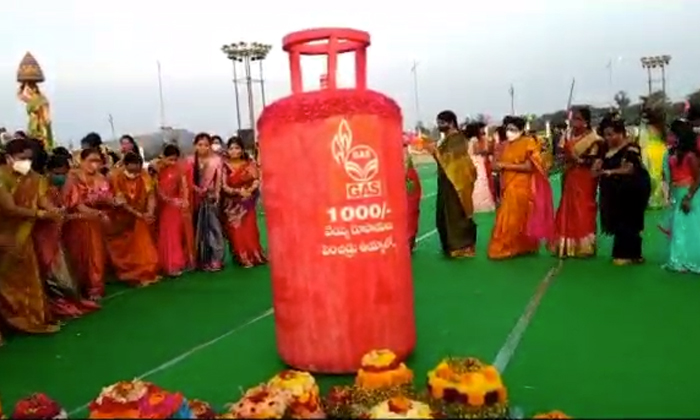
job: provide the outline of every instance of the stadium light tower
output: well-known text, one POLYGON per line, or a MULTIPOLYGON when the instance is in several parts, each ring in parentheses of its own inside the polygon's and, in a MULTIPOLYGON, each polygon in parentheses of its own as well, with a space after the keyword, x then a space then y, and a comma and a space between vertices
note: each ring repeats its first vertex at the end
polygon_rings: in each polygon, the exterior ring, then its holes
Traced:
POLYGON ((262 105, 266 106, 263 73, 263 63, 273 46, 257 42, 248 43, 242 42, 233 43, 222 46, 221 50, 233 64, 233 80, 236 99, 236 106, 238 129, 242 129, 241 124, 240 106, 239 97, 238 84, 244 82, 246 86, 250 129, 254 131, 255 125, 254 97, 253 86, 254 82, 260 84, 262 105), (254 78, 252 72, 252 63, 256 61, 259 63, 258 70, 258 78, 254 78), (242 64, 244 72, 244 78, 239 80, 237 67, 239 63, 242 64))
POLYGON ((653 81, 652 72, 659 68, 661 73, 662 92, 666 95, 666 76, 665 69, 670 64, 672 57, 671 55, 661 55, 659 56, 645 56, 640 59, 642 67, 647 70, 648 84, 648 93, 650 97, 653 90, 653 81))

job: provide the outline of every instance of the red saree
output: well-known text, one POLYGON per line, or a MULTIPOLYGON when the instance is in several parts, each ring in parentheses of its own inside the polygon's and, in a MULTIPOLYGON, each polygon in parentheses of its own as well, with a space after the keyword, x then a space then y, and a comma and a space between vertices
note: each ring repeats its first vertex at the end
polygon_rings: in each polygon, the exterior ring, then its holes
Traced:
POLYGON ((63 229, 63 237, 68 257, 69 263, 83 290, 91 300, 99 300, 104 294, 104 277, 107 257, 104 240, 103 221, 98 218, 88 217, 78 212, 78 208, 81 204, 94 209, 105 209, 105 202, 111 200, 112 192, 107 179, 101 174, 88 175, 78 169, 70 172, 63 190, 63 203, 71 216, 65 221, 63 229))
MULTIPOLYGON (((134 285, 143 286, 154 283, 160 279, 158 275, 159 269, 158 252, 153 240, 151 227, 145 219, 135 215, 123 207, 117 207, 111 212, 110 221, 107 237, 107 251, 117 277, 121 281, 134 285)), ((147 213, 153 191, 151 181, 145 170, 138 176, 132 179, 127 176, 127 171, 122 169, 115 169, 111 175, 110 182, 115 195, 124 199, 127 206, 141 214, 147 213)))
POLYGON ((422 189, 419 176, 411 160, 409 160, 406 171, 406 181, 408 204, 408 226, 409 246, 412 251, 415 248, 419 222, 420 208, 420 204, 422 196, 422 189))
POLYGON ((566 141, 563 149, 567 163, 562 182, 562 194, 555 221, 555 232, 553 240, 549 245, 550 251, 560 258, 571 257, 587 257, 595 255, 596 247, 597 212, 597 178, 593 176, 590 166, 590 160, 584 160, 596 153, 596 146, 599 138, 592 132, 586 135, 566 141))
POLYGON ((177 276, 186 270, 193 269, 195 265, 194 258, 194 236, 192 222, 192 214, 190 206, 190 190, 185 169, 180 163, 174 165, 160 168, 157 180, 158 204, 158 253, 161 267, 166 275, 177 276))
POLYGON ((253 161, 248 161, 236 167, 230 163, 225 163, 225 183, 227 187, 224 191, 223 203, 224 227, 234 258, 245 267, 251 267, 264 264, 266 260, 260 242, 256 211, 256 206, 259 193, 258 189, 259 175, 256 165, 253 161))
MULTIPOLYGON (((98 304, 82 298, 79 286, 68 267, 62 243, 62 227, 61 223, 49 220, 38 220, 32 233, 33 239, 41 276, 46 281, 48 288, 48 295, 53 314, 59 317, 78 317, 100 308, 98 304)), ((57 187, 49 186, 45 196, 55 208, 62 208, 61 190, 57 187)))

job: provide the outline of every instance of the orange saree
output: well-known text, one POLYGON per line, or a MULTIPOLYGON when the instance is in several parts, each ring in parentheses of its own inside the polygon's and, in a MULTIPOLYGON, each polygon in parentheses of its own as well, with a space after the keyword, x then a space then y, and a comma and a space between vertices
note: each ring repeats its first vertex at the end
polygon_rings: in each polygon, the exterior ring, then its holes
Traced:
POLYGON ((95 210, 108 208, 104 203, 111 199, 112 193, 109 184, 104 176, 100 174, 88 175, 79 170, 73 170, 69 174, 63 190, 63 202, 70 215, 63 225, 63 237, 70 266, 77 278, 82 290, 86 293, 91 300, 98 300, 104 295, 104 280, 106 261, 106 252, 104 242, 104 221, 97 217, 90 217, 80 214, 79 207, 83 205, 95 210))
POLYGON ((504 170, 501 174, 501 202, 496 214, 496 219, 488 248, 488 257, 494 259, 504 259, 539 251, 540 240, 547 240, 553 229, 553 212, 551 198, 551 188, 548 182, 540 153, 540 146, 534 138, 523 137, 514 141, 505 143, 499 159, 499 163, 520 165, 530 161, 533 168, 531 172, 504 170))
POLYGON ((125 205, 114 209, 111 214, 109 227, 107 235, 107 248, 109 257, 119 280, 139 286, 143 286, 159 281, 158 273, 159 269, 158 252, 152 236, 151 226, 145 217, 148 212, 154 198, 152 181, 144 169, 138 177, 130 178, 127 171, 122 169, 115 169, 111 175, 110 182, 115 197, 124 199, 125 205))
MULTIPOLYGON (((51 311, 42 280, 31 234, 35 223, 35 219, 18 218, 11 215, 1 215, 0 220, 0 235, 12 235, 15 239, 15 248, 0 254, 0 315, 5 322, 17 330, 29 333, 50 333, 58 330, 58 326, 52 324, 51 311)), ((42 177, 32 171, 24 176, 17 176, 8 167, 1 167, 0 172, 0 187, 13 196, 15 205, 31 209, 38 210, 38 201, 42 186, 42 177)))

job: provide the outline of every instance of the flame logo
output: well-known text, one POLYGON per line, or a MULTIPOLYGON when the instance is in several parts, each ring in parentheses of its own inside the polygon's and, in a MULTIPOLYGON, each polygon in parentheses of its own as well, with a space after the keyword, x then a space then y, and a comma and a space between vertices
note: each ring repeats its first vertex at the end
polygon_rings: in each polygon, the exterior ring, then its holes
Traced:
POLYGON ((340 165, 342 165, 347 175, 356 182, 368 182, 374 178, 379 172, 379 162, 378 155, 374 149, 366 145, 359 145, 353 146, 353 136, 351 128, 348 122, 343 118, 339 125, 331 145, 333 159, 340 165))

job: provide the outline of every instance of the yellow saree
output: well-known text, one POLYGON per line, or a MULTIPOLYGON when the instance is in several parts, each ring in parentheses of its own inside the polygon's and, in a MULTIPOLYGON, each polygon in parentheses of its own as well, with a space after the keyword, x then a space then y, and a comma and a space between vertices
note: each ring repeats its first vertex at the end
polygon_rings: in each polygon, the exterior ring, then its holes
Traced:
MULTIPOLYGON (((15 238, 15 246, 13 250, 0 255, 0 317, 11 327, 27 333, 47 333, 54 332, 59 328, 51 323, 51 316, 48 301, 40 274, 31 233, 36 219, 19 218, 12 215, 1 215, 0 220, 0 235, 9 235, 15 238)), ((18 176, 5 166, 0 171, 0 187, 13 196, 15 205, 37 210, 39 196, 46 188, 45 180, 38 174, 31 172, 25 176, 18 176)))
POLYGON ((472 218, 473 214, 473 205, 472 196, 477 175, 476 168, 469 154, 467 139, 459 131, 448 135, 438 147, 435 154, 438 165, 438 190, 436 208, 436 227, 439 234, 443 252, 449 257, 461 257, 473 255, 476 242, 476 226, 472 218))

